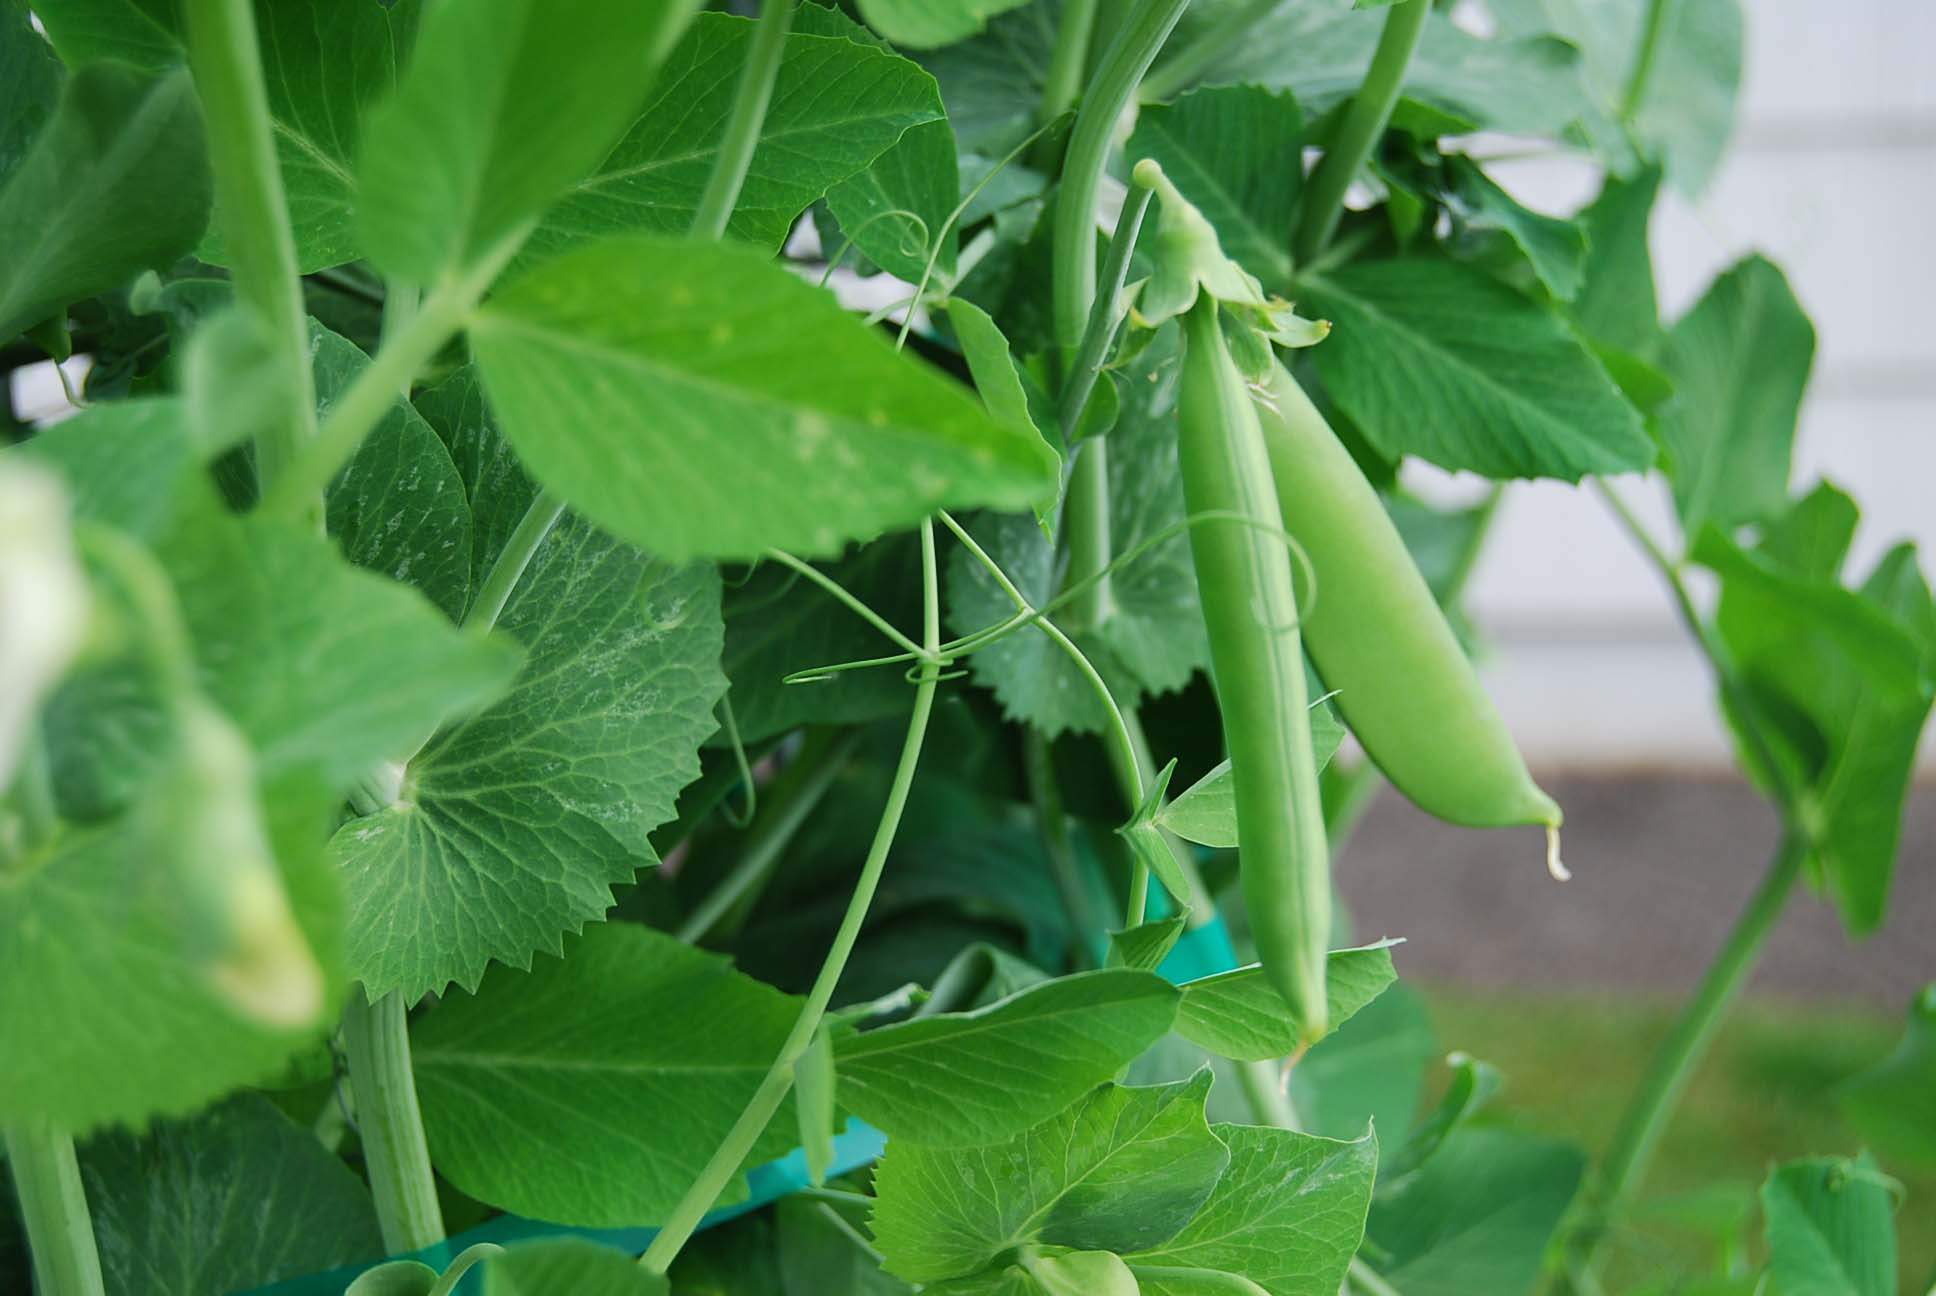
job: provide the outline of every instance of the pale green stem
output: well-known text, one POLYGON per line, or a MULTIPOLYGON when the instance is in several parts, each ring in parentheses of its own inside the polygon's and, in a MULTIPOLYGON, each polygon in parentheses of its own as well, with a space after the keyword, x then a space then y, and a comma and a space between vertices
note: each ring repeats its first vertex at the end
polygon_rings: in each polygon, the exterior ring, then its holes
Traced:
POLYGON ((1031 799, 1053 878, 1076 940, 1078 955, 1086 964, 1090 952, 1085 940, 1100 928, 1068 831, 1066 814, 1054 771, 1051 745, 1039 730, 1029 725, 1024 732, 1024 766, 1031 799))
MULTIPOLYGON (((253 5, 247 0, 185 0, 188 55, 203 110, 215 190, 215 207, 236 296, 260 318, 287 373, 287 404, 256 445, 258 475, 264 490, 274 486, 316 431, 314 387, 309 355, 307 318, 260 59, 253 5)), ((320 529, 323 517, 320 485, 307 491, 292 512, 320 529)))
POLYGON ((1396 106, 1406 73, 1431 10, 1430 0, 1401 0, 1388 11, 1381 36, 1364 79, 1305 188, 1294 251, 1298 264, 1310 263, 1330 241, 1341 219, 1346 192, 1367 163, 1396 106))
POLYGON ((391 992, 372 1002, 361 985, 352 987, 342 1020, 342 1032, 357 1116, 357 1126, 384 1244, 393 1255, 417 1251, 444 1240, 444 1226, 412 1075, 406 1004, 399 993, 391 992))
POLYGON ((1236 1062, 1240 1082, 1257 1123, 1284 1129, 1297 1130, 1300 1126, 1295 1107, 1287 1091, 1281 1063, 1268 1060, 1236 1062))
POLYGON ((1098 0, 1065 0, 1058 22, 1058 28, 1037 114, 1038 124, 1051 123, 1076 104, 1085 77, 1098 9, 1098 0))
POLYGON ((766 809, 744 841, 735 865, 674 932, 679 940, 697 944, 766 880, 786 847, 841 774, 858 743, 858 731, 847 731, 840 735, 804 745, 769 796, 763 799, 766 809))
POLYGON ((1399 1292, 1387 1282, 1360 1257, 1354 1256, 1350 1262, 1348 1270, 1348 1281, 1367 1296, 1400 1296, 1399 1292))
POLYGON ((939 600, 932 521, 922 522, 924 645, 930 657, 921 668, 906 737, 883 812, 838 932, 789 1035, 757 1091, 703 1171, 682 1198, 640 1260, 647 1270, 662 1276, 745 1161, 792 1085, 794 1066, 812 1042, 858 938, 882 876, 886 860, 904 812, 926 734, 938 680, 939 600))
MULTIPOLYGON (((380 345, 389 343, 400 333, 406 330, 419 309, 422 299, 421 291, 413 285, 391 282, 386 287, 382 305, 380 331, 380 345)), ((399 395, 407 400, 410 395, 410 380, 406 379, 398 389, 399 395)))
POLYGON ((464 628, 486 631, 494 627, 537 551, 563 513, 565 505, 562 499, 541 490, 532 502, 493 563, 463 619, 464 628))
POLYGON ((305 442, 286 467, 270 484, 260 506, 268 513, 299 516, 319 496, 365 438, 392 409, 420 371, 465 324, 478 301, 525 240, 529 225, 507 238, 476 265, 440 283, 425 298, 406 326, 386 342, 333 406, 317 435, 305 442))
POLYGON ((1053 321, 1057 344, 1072 351, 1079 341, 1096 293, 1097 202, 1117 123, 1135 95, 1138 84, 1185 10, 1190 0, 1142 0, 1112 43, 1081 102, 1065 158, 1053 232, 1053 321))
MULTIPOLYGON (((1278 7, 1282 0, 1245 0, 1228 8, 1224 15, 1185 44, 1172 56, 1153 69, 1143 82, 1142 93, 1147 101, 1168 101, 1193 85, 1239 45, 1251 28, 1278 7)), ((1290 159, 1289 165, 1298 165, 1298 159, 1290 159)))
POLYGON ((1114 615, 1113 582, 1108 574, 1114 558, 1110 514, 1109 451, 1106 437, 1092 437, 1073 446, 1074 461, 1063 510, 1062 529, 1068 555, 1063 580, 1067 586, 1079 586, 1081 591, 1070 605, 1071 621, 1083 630, 1097 630, 1114 615))
POLYGON ((794 10, 794 0, 763 0, 760 16, 742 68, 726 129, 690 229, 694 238, 717 239, 725 234, 755 153, 774 88, 794 10))
POLYGON ((931 655, 883 618, 870 607, 816 567, 780 550, 768 550, 766 556, 803 576, 834 597, 917 660, 931 655))
POLYGON ((1625 88, 1620 110, 1620 122, 1626 126, 1632 126, 1646 97, 1656 62, 1670 0, 1649 0, 1641 37, 1630 76, 1625 88))
POLYGON ((8 1127, 5 1138, 8 1161, 33 1262, 36 1292, 43 1296, 104 1296, 103 1277, 88 1206, 71 1136, 41 1125, 25 1123, 8 1127))

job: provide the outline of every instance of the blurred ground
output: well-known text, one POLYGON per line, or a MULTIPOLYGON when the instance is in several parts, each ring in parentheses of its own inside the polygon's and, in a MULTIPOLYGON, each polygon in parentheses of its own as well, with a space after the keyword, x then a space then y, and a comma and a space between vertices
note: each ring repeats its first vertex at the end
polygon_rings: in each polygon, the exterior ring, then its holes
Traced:
MULTIPOLYGON (((1340 855, 1337 880, 1361 939, 1402 935, 1401 973, 1412 979, 1472 986, 1683 991, 1694 984, 1760 877, 1778 835, 1775 816, 1745 783, 1717 777, 1628 775, 1542 779, 1566 811, 1565 856, 1575 880, 1550 882, 1543 867, 1543 838, 1537 829, 1485 832, 1449 828, 1431 820, 1385 788, 1340 855)), ((1923 785, 1914 794, 1901 842, 1889 916, 1877 934, 1852 945, 1831 906, 1810 892, 1798 892, 1768 945, 1752 987, 1757 992, 1862 1002, 1893 1019, 1914 993, 1936 973, 1936 786, 1923 785)))

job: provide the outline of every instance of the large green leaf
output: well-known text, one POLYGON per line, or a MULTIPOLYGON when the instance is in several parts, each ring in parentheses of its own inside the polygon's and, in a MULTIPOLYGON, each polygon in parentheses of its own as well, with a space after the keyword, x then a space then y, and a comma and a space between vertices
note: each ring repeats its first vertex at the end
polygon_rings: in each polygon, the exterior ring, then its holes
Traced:
MULTIPOLYGON (((354 161, 363 111, 393 88, 398 69, 406 61, 418 21, 419 0, 256 0, 253 13, 261 47, 264 82, 299 267, 305 273, 355 259, 360 254, 356 238, 354 161)), ((55 0, 37 7, 55 44, 70 62, 107 58, 157 69, 181 62, 184 19, 175 0, 55 0)), ((199 251, 204 260, 224 261, 220 230, 211 227, 199 251)))
MULTIPOLYGON (((453 620, 462 616, 470 596, 472 573, 471 515, 464 484, 444 442, 410 403, 400 396, 331 485, 327 495, 327 529, 353 563, 419 589, 453 620)), ((324 410, 341 395, 370 362, 355 344, 310 320, 316 397, 324 410)))
POLYGON ((644 1269, 631 1254, 579 1238, 559 1238, 517 1245, 482 1265, 482 1289, 484 1296, 668 1296, 666 1279, 644 1269))
POLYGON ((654 859, 646 833, 672 817, 676 795, 698 772, 697 749, 714 727, 713 708, 722 691, 718 575, 707 565, 674 566, 647 556, 567 515, 539 546, 497 625, 528 648, 528 661, 507 695, 486 711, 441 733, 408 764, 398 804, 343 826, 331 846, 345 872, 353 911, 351 966, 373 991, 403 990, 410 999, 455 983, 474 989, 491 960, 527 968, 534 952, 559 953, 561 936, 603 916, 612 903, 611 888, 654 859))
MULTIPOLYGON (((1694 558, 1721 576, 1722 591, 1717 623, 1732 655, 1767 711, 1800 722, 1775 729, 1770 738, 1790 780, 1808 789, 1816 831, 1816 867, 1852 933, 1867 934, 1882 920, 1895 865, 1902 813, 1921 731, 1936 695, 1936 611, 1910 545, 1887 554, 1858 592, 1836 583, 1853 527, 1854 504, 1825 484, 1768 530, 1758 551, 1745 551, 1710 525, 1695 543, 1694 558), (1823 525, 1827 513, 1841 514, 1841 522, 1823 525)), ((1765 778, 1756 749, 1750 749, 1754 772, 1765 778)))
POLYGON ((1798 412, 1813 358, 1816 334, 1780 270, 1762 257, 1752 255, 1716 279, 1702 299, 1670 330, 1663 365, 1676 384, 1677 398, 1664 409, 1658 429, 1684 532, 1693 538, 1709 520, 1722 527, 1770 519, 1785 506, 1798 412))
MULTIPOLYGON (((1580 52, 1566 41, 1548 36, 1513 39, 1480 39, 1459 28, 1449 18, 1434 14, 1428 20, 1404 82, 1405 97, 1430 110, 1429 119, 1439 126, 1498 130, 1518 134, 1555 134, 1586 109, 1578 75, 1580 52)), ((1309 118, 1317 120, 1359 89, 1382 29, 1384 14, 1352 11, 1342 0, 1284 5, 1251 28, 1242 44, 1204 79, 1213 83, 1248 82, 1292 90, 1309 118)))
POLYGON ((1769 1251, 1769 1277, 1782 1296, 1893 1296, 1898 1291, 1895 1222, 1897 1186, 1885 1177, 1867 1153, 1853 1159, 1821 1158, 1791 1162, 1774 1170, 1760 1191, 1769 1251))
POLYGON ((1936 985, 1925 986, 1910 1007, 1908 1024, 1901 1042, 1889 1056, 1846 1082, 1840 1090, 1840 1103, 1845 1116, 1888 1160, 1923 1166, 1936 1166, 1936 985))
POLYGON ((75 301, 118 288, 143 270, 164 267, 192 248, 207 226, 212 188, 203 147, 200 112, 190 79, 180 71, 157 78, 120 65, 85 65, 68 78, 57 107, 0 190, 0 340, 9 339, 75 301))
POLYGON ((1368 1233, 1386 1258, 1380 1267, 1387 1282, 1410 1296, 1477 1296, 1530 1290, 1536 1280, 1548 1242, 1574 1196, 1585 1163, 1582 1154, 1568 1145, 1505 1130, 1460 1130, 1445 1141, 1422 1170, 1372 1207, 1368 1233))
POLYGON ((1357 263, 1313 280, 1299 304, 1304 313, 1328 316, 1335 324, 1331 336, 1314 351, 1327 391, 1376 448, 1388 457, 1411 453, 1448 469, 1465 469, 1496 478, 1549 477, 1576 482, 1583 475, 1627 472, 1648 467, 1655 453, 1637 415, 1595 359, 1555 316, 1477 269, 1448 260, 1421 258, 1357 263))
POLYGON ((1152 973, 1120 969, 1076 974, 1030 987, 1000 1002, 975 1011, 932 1015, 836 1040, 841 1104, 897 1138, 945 1148, 990 1143, 1021 1133, 1061 1109, 1120 1069, 1168 1030, 1177 1010, 1177 990, 1152 973))
POLYGON ((534 475, 600 524, 663 555, 753 558, 772 547, 829 555, 849 539, 916 522, 938 506, 1029 506, 1055 487, 1054 461, 1038 440, 990 418, 967 391, 904 355, 821 293, 749 248, 634 235, 589 245, 544 264, 496 296, 472 328, 473 344, 503 428, 534 475))
POLYGON ((1165 1243, 1127 1256, 1136 1265, 1221 1271, 1246 1277, 1273 1296, 1328 1296, 1337 1290, 1362 1237, 1377 1161, 1377 1140, 1371 1130, 1355 1141, 1340 1142, 1282 1129, 1221 1124, 1212 1128, 1230 1149, 1229 1167, 1195 1218, 1165 1243))
MULTIPOLYGON (((863 171, 913 127, 943 120, 941 101, 934 80, 913 63, 886 50, 831 36, 790 33, 757 145, 728 232, 768 251, 777 250, 797 216, 831 187, 863 171)), ((599 236, 630 232, 683 233, 689 228, 724 135, 754 26, 748 19, 702 14, 670 56, 648 101, 608 156, 551 211, 533 238, 533 248, 552 249, 599 236)))
POLYGON ((1060 23, 1062 0, 1041 0, 993 19, 984 33, 923 56, 923 62, 936 77, 963 152, 995 158, 1005 155, 1037 127, 1036 115, 1060 23))
POLYGON ((240 1291, 365 1260, 385 1252, 368 1187, 306 1127, 298 1127, 262 1097, 244 1095, 180 1123, 162 1122, 140 1137, 119 1130, 93 1139, 80 1153, 83 1181, 108 1291, 147 1296, 203 1296, 240 1291))
MULTIPOLYGON (((1241 1060, 1277 1060, 1295 1053, 1304 1042, 1302 1027, 1257 964, 1183 984, 1175 1029, 1181 1035, 1216 1055, 1241 1060)), ((1359 949, 1332 951, 1327 958, 1327 998, 1330 1026, 1334 1031, 1396 980, 1388 943, 1359 949)))
MULTIPOLYGON (((660 1222, 696 1178, 771 1066, 798 1012, 796 1001, 735 971, 726 960, 632 923, 597 924, 568 944, 567 958, 538 960, 528 973, 495 968, 474 995, 450 994, 412 1029, 415 1074, 434 1163, 451 1182, 478 1200, 532 1217, 579 1225, 618 1226, 660 1222)), ((776 1121, 764 1155, 792 1142, 794 1121, 776 1121)))
POLYGON ((615 5, 603 0, 475 0, 435 6, 425 19, 414 55, 395 93, 376 106, 366 119, 356 170, 361 241, 367 254, 390 275, 428 285, 446 268, 472 266, 490 255, 607 156, 627 128, 686 6, 678 0, 643 0, 615 5))
POLYGON ((1231 1156, 1203 1117, 1211 1077, 1207 1071, 1177 1084, 1143 1088, 1104 1085, 1044 1123, 1004 1144, 949 1150, 893 1142, 877 1173, 873 1231, 890 1273, 920 1282, 977 1273, 1014 1246, 1036 1241, 1082 1248, 1126 1251, 1164 1242, 1186 1224, 1210 1195, 1231 1156))
POLYGON ((1184 95, 1172 105, 1147 107, 1140 115, 1127 149, 1130 159, 1155 158, 1173 183, 1213 223, 1224 251, 1272 289, 1282 290, 1290 280, 1289 241, 1302 183, 1303 118, 1295 97, 1253 85, 1204 88, 1184 95))
POLYGON ((1469 229, 1494 230, 1504 234, 1522 252, 1537 278, 1556 299, 1571 300, 1580 292, 1588 243, 1582 228, 1574 222, 1547 216, 1528 209, 1491 179, 1475 162, 1463 155, 1451 155, 1445 161, 1451 192, 1461 221, 1469 229))
POLYGON ((1594 202, 1578 215, 1589 239, 1580 292, 1571 304, 1571 315, 1590 338, 1630 354, 1643 355, 1653 352, 1661 329, 1649 240, 1651 217, 1660 182, 1659 169, 1649 168, 1626 180, 1609 174, 1594 202))
POLYGON ((913 48, 932 48, 960 41, 981 31, 990 18, 1025 4, 1028 0, 859 0, 860 14, 876 31, 895 43, 913 48))

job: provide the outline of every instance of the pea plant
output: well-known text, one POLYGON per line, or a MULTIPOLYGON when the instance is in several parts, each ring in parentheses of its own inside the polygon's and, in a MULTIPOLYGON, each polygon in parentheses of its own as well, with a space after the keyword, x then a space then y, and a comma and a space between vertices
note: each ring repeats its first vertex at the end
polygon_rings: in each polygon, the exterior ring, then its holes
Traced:
POLYGON ((1658 311, 1645 232, 1661 187, 1698 192, 1726 144, 1742 38, 1733 0, 1489 0, 1451 14, 1425 0, 763 0, 0 0, 0 335, 8 368, 86 356, 75 417, 9 429, 0 474, 0 1105, 14 1210, 0 1216, 0 1281, 53 1296, 341 1293, 1191 1296, 1647 1291, 1896 1293, 1894 1158, 1927 1155, 1931 1006, 1900 1053, 1848 1091, 1868 1147, 1777 1167, 1699 1273, 1637 1265, 1636 1196, 1688 1078, 1799 880, 1826 894, 1856 937, 1882 921, 1917 740, 1936 687, 1936 605, 1907 545, 1845 577, 1857 505, 1830 483, 1792 488, 1790 452, 1814 334, 1776 266, 1751 256, 1671 324, 1658 311), (1404 490, 1406 459, 1491 479, 1592 480, 1658 566, 1712 669, 1744 769, 1782 820, 1783 844, 1600 1159, 1513 1126, 1493 1067, 1433 1043, 1395 941, 1358 937, 1331 891, 1331 852, 1381 778, 1449 826, 1524 827, 1527 886, 1562 878, 1559 806, 1535 784, 1471 664, 1459 598, 1495 501, 1435 511, 1404 490), (1605 187, 1571 219, 1532 212, 1487 172, 1528 149, 1597 160, 1605 187), (1648 473, 1671 489, 1679 539, 1647 533, 1605 479, 1648 473))

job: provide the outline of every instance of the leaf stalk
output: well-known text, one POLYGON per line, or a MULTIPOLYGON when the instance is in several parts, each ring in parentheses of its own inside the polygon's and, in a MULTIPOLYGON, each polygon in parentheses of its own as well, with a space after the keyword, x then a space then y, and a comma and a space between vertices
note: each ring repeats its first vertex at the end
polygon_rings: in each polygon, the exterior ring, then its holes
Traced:
POLYGON ((36 1290, 49 1296, 104 1296, 104 1280, 72 1137, 39 1123, 24 1123, 7 1128, 4 1144, 33 1261, 36 1290))

